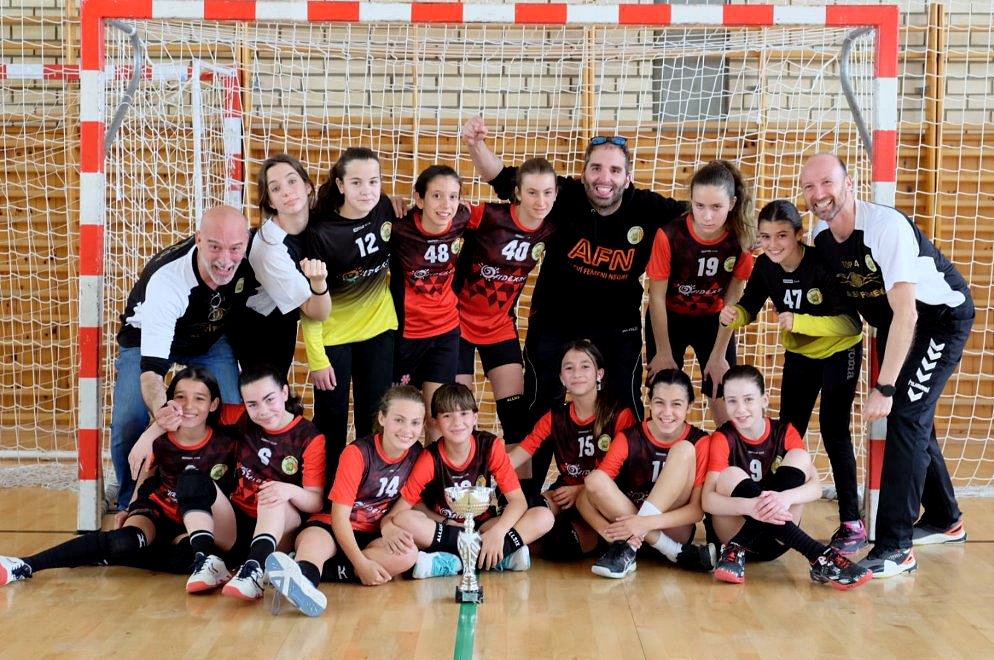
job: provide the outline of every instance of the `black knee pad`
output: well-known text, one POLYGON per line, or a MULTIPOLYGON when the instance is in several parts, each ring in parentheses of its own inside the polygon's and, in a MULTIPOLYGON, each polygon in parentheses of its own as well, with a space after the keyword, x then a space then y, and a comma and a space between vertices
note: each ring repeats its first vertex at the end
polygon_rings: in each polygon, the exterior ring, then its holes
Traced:
POLYGON ((426 550, 428 552, 436 552, 440 551, 458 555, 458 536, 462 527, 448 524, 443 522, 437 522, 434 536, 432 542, 426 550))
POLYGON ((749 478, 745 478, 736 485, 730 496, 732 497, 749 498, 753 498, 757 497, 761 494, 762 490, 758 483, 749 478))
POLYGON ((806 474, 801 470, 791 466, 785 466, 781 465, 771 477, 770 481, 774 490, 781 492, 802 486, 806 480, 806 474))
POLYGON ((193 511, 201 511, 209 513, 216 498, 216 487, 210 476, 196 469, 188 469, 179 475, 176 491, 176 495, 180 510, 184 514, 193 511))
POLYGON ((529 430, 527 422, 527 408, 522 395, 512 395, 512 396, 497 400, 495 404, 496 412, 501 424, 505 443, 511 444, 521 442, 529 430))
POLYGON ((584 554, 577 531, 568 516, 560 515, 556 520, 552 528, 545 536, 542 541, 543 557, 550 560, 559 561, 572 561, 582 558, 584 554))
POLYGON ((118 529, 109 531, 101 534, 100 539, 103 545, 103 554, 107 562, 112 565, 116 565, 133 560, 138 553, 148 545, 144 532, 137 527, 127 526, 118 529))

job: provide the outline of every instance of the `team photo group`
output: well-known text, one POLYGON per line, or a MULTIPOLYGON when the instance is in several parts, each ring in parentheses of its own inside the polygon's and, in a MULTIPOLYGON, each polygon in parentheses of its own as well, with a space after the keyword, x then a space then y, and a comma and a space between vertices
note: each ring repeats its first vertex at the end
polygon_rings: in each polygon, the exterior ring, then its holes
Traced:
POLYGON ((546 561, 588 562, 598 576, 621 579, 635 572, 638 560, 671 562, 681 570, 712 573, 716 581, 742 583, 749 563, 778 560, 792 549, 809 562, 811 580, 842 590, 917 570, 913 545, 963 543, 967 535, 932 420, 943 388, 960 361, 976 314, 966 280, 903 212, 859 199, 845 163, 833 153, 810 153, 794 186, 808 208, 805 215, 788 199, 755 208, 750 181, 729 161, 702 162, 678 200, 635 186, 631 146, 625 136, 596 136, 587 141, 580 175, 568 178, 542 156, 507 165, 491 150, 486 120, 474 116, 461 128, 463 146, 478 175, 504 203, 466 203, 461 174, 447 165, 430 165, 415 178, 412 203, 385 195, 378 154, 362 145, 345 148, 322 181, 312 181, 305 162, 273 153, 258 169, 259 228, 233 207, 217 206, 205 212, 194 235, 160 251, 146 263, 119 318, 111 429, 111 454, 118 483, 114 529, 82 535, 27 557, 0 556, 0 585, 28 580, 46 569, 109 564, 187 575, 186 590, 257 600, 268 585, 309 617, 322 614, 328 602, 321 581, 383 585, 393 580, 458 575, 464 569, 458 541, 464 520, 445 497, 449 486, 493 486, 497 497, 475 520, 480 531, 477 570, 525 571, 536 556, 546 561), (874 531, 861 521, 851 426, 863 357, 864 323, 875 331, 880 360, 874 385, 862 403, 863 421, 886 420, 886 448, 874 531), (784 358, 778 410, 774 410, 762 371, 737 359, 735 331, 757 320, 769 299, 775 311, 784 358), (804 533, 802 511, 823 489, 804 438, 817 402, 820 432, 838 497, 838 530, 823 542, 804 533), (314 401, 311 420, 288 383, 299 331, 304 341, 314 401), (502 435, 480 430, 473 386, 477 362, 491 388, 502 435), (705 398, 710 434, 686 420, 697 399, 705 398), (528 307, 518 301, 534 269, 539 271, 528 307), (683 360, 692 347, 701 380, 693 382, 683 360), (519 342, 518 314, 528 317, 524 346, 519 342))

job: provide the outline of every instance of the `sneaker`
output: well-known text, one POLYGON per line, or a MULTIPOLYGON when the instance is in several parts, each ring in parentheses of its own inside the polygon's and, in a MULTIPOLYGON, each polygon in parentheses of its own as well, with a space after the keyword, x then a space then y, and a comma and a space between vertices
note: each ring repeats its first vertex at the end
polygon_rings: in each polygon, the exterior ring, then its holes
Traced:
POLYGON ((297 563, 285 553, 274 552, 266 558, 266 578, 276 591, 307 616, 314 617, 318 616, 325 610, 327 603, 326 596, 303 575, 297 563))
POLYGON ((458 575, 462 569, 462 564, 460 558, 454 554, 443 552, 427 553, 420 550, 411 577, 418 579, 434 577, 458 575))
POLYGON ((701 545, 695 545, 692 543, 684 543, 677 557, 676 562, 678 566, 687 570, 702 572, 711 572, 715 567, 717 560, 717 549, 714 543, 708 543, 701 545))
POLYGON ((723 545, 720 557, 717 562, 713 574, 715 578, 721 581, 732 583, 743 583, 745 579, 745 557, 746 549, 737 543, 731 542, 723 545))
POLYGON ((947 529, 933 527, 920 522, 916 524, 913 529, 912 542, 914 546, 925 545, 955 543, 965 543, 968 538, 961 520, 959 521, 947 529))
POLYGON ((858 564, 873 573, 873 578, 889 578, 903 573, 916 571, 917 565, 912 549, 886 551, 875 548, 858 564))
POLYGON ((25 580, 32 577, 32 572, 30 567, 18 557, 0 556, 0 587, 15 581, 25 580))
POLYGON ((856 553, 868 544, 867 534, 864 526, 861 520, 850 522, 843 522, 832 536, 828 545, 844 555, 851 555, 856 553))
POLYGON ((214 555, 205 555, 197 553, 194 562, 192 574, 187 582, 186 589, 187 593, 195 593, 215 589, 232 578, 222 559, 214 555))
POLYGON ((873 578, 873 572, 867 568, 853 562, 847 558, 837 548, 829 547, 811 564, 810 577, 816 582, 827 584, 833 588, 841 590, 847 590, 859 586, 873 578))
POLYGON ((523 545, 522 547, 505 557, 492 569, 497 572, 510 571, 527 571, 531 565, 529 549, 527 545, 523 545))
POLYGON ((251 601, 259 599, 264 595, 264 571, 255 560, 248 560, 240 567, 235 577, 225 584, 222 590, 222 595, 235 597, 251 601))
POLYGON ((636 550, 626 541, 614 541, 605 553, 595 562, 591 569, 594 574, 604 577, 620 579, 637 570, 636 557, 636 550))

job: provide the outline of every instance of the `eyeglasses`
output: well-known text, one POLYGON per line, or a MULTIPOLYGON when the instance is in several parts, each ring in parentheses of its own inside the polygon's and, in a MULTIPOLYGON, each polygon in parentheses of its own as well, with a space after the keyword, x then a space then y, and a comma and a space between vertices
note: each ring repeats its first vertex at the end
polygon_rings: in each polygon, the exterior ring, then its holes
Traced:
POLYGON ((627 144, 627 138, 622 136, 595 136, 590 139, 589 144, 595 146, 602 145, 608 143, 621 147, 625 147, 627 144))
POLYGON ((215 292, 209 302, 210 308, 208 315, 208 321, 215 323, 224 318, 226 311, 227 310, 220 308, 224 301, 223 297, 220 292, 215 292))

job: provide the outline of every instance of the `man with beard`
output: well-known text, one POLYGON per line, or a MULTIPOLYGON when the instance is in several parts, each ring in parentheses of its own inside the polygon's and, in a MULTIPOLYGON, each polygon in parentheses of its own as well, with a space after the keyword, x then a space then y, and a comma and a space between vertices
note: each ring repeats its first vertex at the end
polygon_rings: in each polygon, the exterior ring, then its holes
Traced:
POLYGON ((837 277, 842 290, 865 320, 877 330, 877 344, 882 356, 877 381, 862 410, 868 423, 886 417, 887 425, 874 548, 860 564, 881 579, 916 569, 912 545, 964 542, 966 537, 950 477, 936 438, 933 415, 944 386, 961 358, 976 313, 967 283, 955 267, 906 215, 896 209, 855 199, 853 182, 841 160, 833 154, 819 154, 807 160, 801 172, 801 185, 806 202, 819 221, 815 229, 815 245, 837 277))
POLYGON ((118 334, 119 354, 115 364, 115 382, 111 428, 111 454, 119 486, 117 501, 122 510, 130 502, 134 485, 129 469, 128 455, 136 440, 148 425, 150 412, 154 415, 167 404, 164 377, 174 363, 208 369, 219 383, 223 403, 237 403, 241 401, 238 389, 238 368, 230 345, 224 334, 234 311, 245 306, 246 299, 258 288, 245 255, 249 242, 248 220, 240 212, 226 205, 207 210, 197 233, 159 252, 150 259, 128 297, 118 334))
MULTIPOLYGON (((685 204, 633 185, 632 160, 626 138, 619 136, 596 136, 585 147, 583 174, 578 178, 558 177, 559 193, 550 216, 556 229, 545 246, 545 253, 532 298, 525 347, 525 403, 531 423, 536 421, 563 394, 559 374, 563 344, 579 338, 589 338, 604 355, 607 368, 603 388, 624 406, 632 408, 641 420, 643 408, 641 398, 643 345, 641 311, 643 288, 640 280, 648 262, 657 228, 686 213, 685 204)), ((515 181, 515 167, 505 167, 486 144, 487 128, 481 117, 472 117, 463 128, 463 138, 479 174, 490 183, 501 198, 510 199, 515 181)), ((534 482, 526 489, 537 493, 549 463, 550 455, 533 457, 534 482)), ((507 442, 517 442, 522 438, 507 438, 507 442)))

